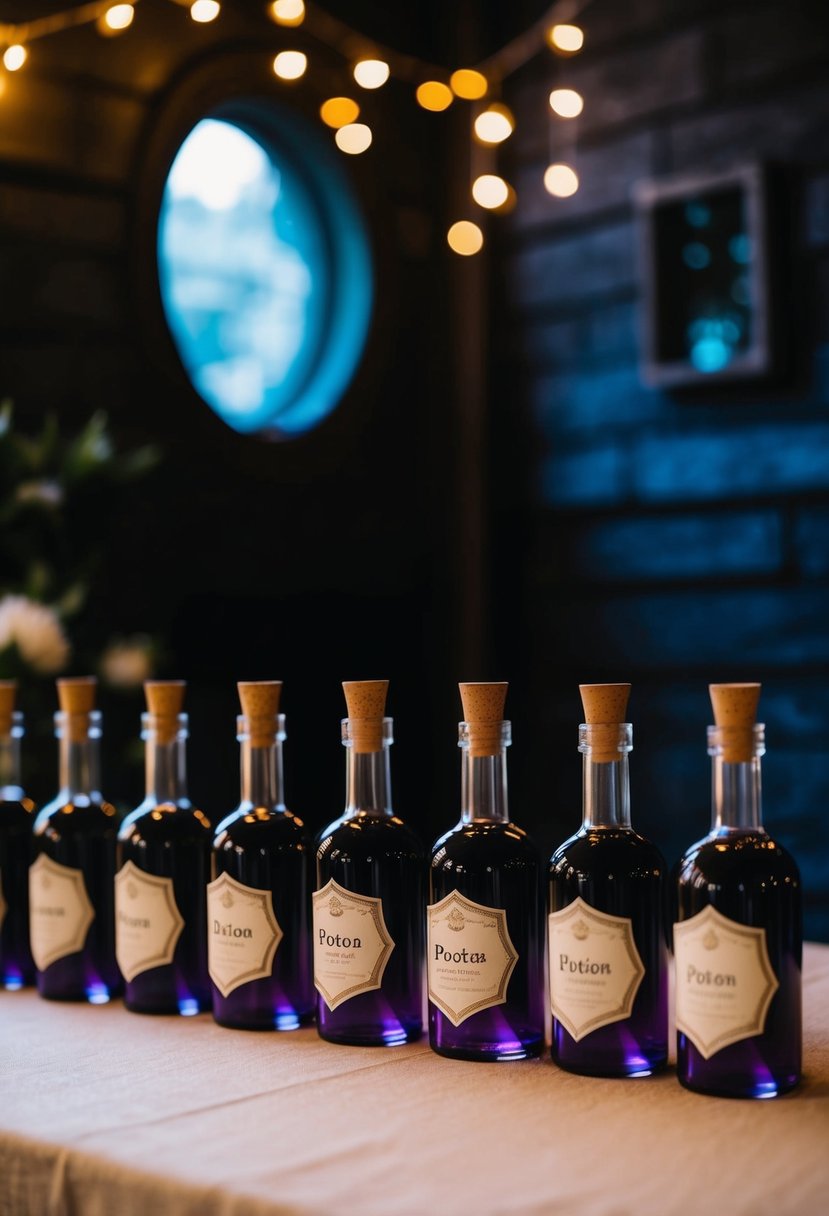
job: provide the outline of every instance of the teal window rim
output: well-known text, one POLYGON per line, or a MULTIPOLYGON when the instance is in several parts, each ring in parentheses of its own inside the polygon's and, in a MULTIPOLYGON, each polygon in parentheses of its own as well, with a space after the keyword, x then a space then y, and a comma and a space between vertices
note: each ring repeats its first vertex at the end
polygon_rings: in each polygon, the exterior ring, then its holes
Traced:
POLYGON ((205 108, 191 123, 177 145, 172 160, 200 122, 211 119, 233 125, 258 143, 278 168, 287 169, 300 186, 314 213, 327 264, 328 289, 324 312, 312 352, 303 351, 304 373, 295 379, 287 395, 279 393, 242 414, 224 412, 198 388, 168 314, 165 267, 161 252, 163 190, 157 218, 156 260, 164 321, 179 361, 196 396, 227 425, 239 433, 275 440, 296 440, 315 431, 337 410, 361 363, 370 332, 375 292, 373 261, 367 229, 354 187, 342 161, 304 114, 266 96, 234 99, 205 108))

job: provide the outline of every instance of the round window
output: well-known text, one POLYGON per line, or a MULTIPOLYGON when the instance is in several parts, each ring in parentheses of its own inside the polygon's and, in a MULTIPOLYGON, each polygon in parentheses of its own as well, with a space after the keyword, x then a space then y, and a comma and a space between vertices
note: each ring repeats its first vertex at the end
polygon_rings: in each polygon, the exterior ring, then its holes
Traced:
POLYGON ((168 173, 159 216, 158 259, 162 305, 177 351, 195 389, 216 414, 237 431, 288 439, 313 429, 335 409, 360 360, 369 327, 372 291, 371 264, 366 234, 348 183, 334 155, 313 129, 294 114, 236 108, 237 113, 218 111, 198 122, 183 142, 168 173))

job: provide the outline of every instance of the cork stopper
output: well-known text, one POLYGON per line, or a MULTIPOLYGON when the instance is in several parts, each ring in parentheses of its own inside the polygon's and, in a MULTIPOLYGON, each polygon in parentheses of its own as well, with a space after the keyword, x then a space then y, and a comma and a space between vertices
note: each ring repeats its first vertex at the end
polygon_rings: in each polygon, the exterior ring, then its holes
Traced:
POLYGON ((474 756, 499 755, 502 745, 502 727, 508 682, 483 683, 461 682, 459 686, 465 720, 469 729, 469 755, 474 756))
POLYGON ((0 680, 0 734, 5 736, 11 733, 18 684, 16 680, 0 680))
POLYGON ((66 716, 66 737, 73 742, 82 742, 88 737, 89 715, 95 708, 97 681, 93 675, 86 677, 60 678, 56 680, 60 709, 66 716))
POLYGON ((282 685, 282 681, 245 681, 236 683, 243 714, 248 718, 250 744, 254 747, 268 747, 273 745, 278 728, 278 717, 282 685))
POLYGON ((175 740, 179 727, 178 719, 183 707, 186 682, 182 680, 156 680, 144 682, 144 688, 148 711, 155 717, 156 740, 161 743, 169 743, 175 740))
POLYGON ((750 762, 754 755, 754 730, 761 687, 760 683, 734 683, 730 684, 709 684, 709 690, 716 725, 720 730, 720 740, 723 760, 730 763, 750 762))
POLYGON ((380 751, 383 745, 383 724, 388 686, 388 680, 375 680, 373 681, 347 681, 343 682, 353 750, 357 753, 366 753, 380 751))
POLYGON ((612 684, 579 684, 586 724, 592 728, 589 732, 590 760, 599 764, 619 760, 619 726, 626 722, 627 707, 631 685, 627 683, 612 684))

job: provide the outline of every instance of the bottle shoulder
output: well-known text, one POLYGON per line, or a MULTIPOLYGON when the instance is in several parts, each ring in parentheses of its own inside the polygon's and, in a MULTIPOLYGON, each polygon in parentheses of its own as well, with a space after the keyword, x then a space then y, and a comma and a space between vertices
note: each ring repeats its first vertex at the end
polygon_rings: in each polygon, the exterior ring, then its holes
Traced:
POLYGON ((549 866, 551 877, 572 871, 589 871, 599 866, 612 869, 617 874, 639 870, 644 866, 653 871, 658 871, 664 875, 668 869, 662 852, 654 843, 631 828, 611 827, 583 828, 564 841, 552 854, 549 866))
POLYGON ((512 821, 473 821, 467 823, 461 822, 439 837, 432 847, 431 858, 431 868, 439 868, 459 862, 469 864, 480 858, 485 864, 496 858, 503 861, 519 860, 529 863, 539 863, 541 859, 538 849, 527 833, 512 821))
POLYGON ((86 796, 76 796, 70 799, 59 794, 54 800, 44 806, 38 813, 34 822, 33 831, 35 836, 53 836, 115 833, 117 826, 117 812, 115 807, 104 800, 86 796))
POLYGON ((189 838, 209 839, 211 824, 206 815, 186 799, 170 802, 157 803, 154 799, 147 799, 126 816, 119 829, 118 838, 123 842, 170 840, 189 838))
POLYGON ((260 848, 286 844, 295 845, 307 845, 309 838, 303 820, 285 807, 255 807, 249 803, 242 803, 222 819, 216 828, 213 843, 215 849, 243 847, 248 846, 260 848))
POLYGON ((678 864, 677 871, 680 885, 696 884, 700 881, 720 881, 729 875, 739 874, 741 878, 753 878, 760 882, 764 877, 785 878, 800 881, 799 869, 794 858, 785 847, 763 829, 739 830, 722 829, 713 832, 693 844, 683 855, 678 864))
POLYGON ((21 824, 30 827, 37 813, 37 807, 33 800, 29 799, 21 789, 15 787, 12 791, 8 789, 4 792, 7 796, 0 798, 0 831, 4 826, 9 827, 21 824), (8 796, 11 792, 15 796, 8 796))
POLYGON ((344 815, 330 824, 317 835, 315 843, 318 857, 336 852, 361 855, 371 851, 384 850, 399 853, 401 849, 419 857, 425 856, 423 845, 416 833, 405 822, 395 815, 375 814, 368 812, 360 812, 355 815, 344 815))

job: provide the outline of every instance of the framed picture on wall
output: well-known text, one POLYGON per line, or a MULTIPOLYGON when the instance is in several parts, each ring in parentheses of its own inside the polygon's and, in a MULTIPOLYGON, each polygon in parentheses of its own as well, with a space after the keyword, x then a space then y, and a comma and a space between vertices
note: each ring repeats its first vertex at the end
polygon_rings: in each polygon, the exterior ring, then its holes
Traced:
POLYGON ((642 298, 640 363, 643 380, 651 386, 670 387, 762 377, 773 371, 774 351, 769 273, 767 172, 761 164, 748 164, 724 172, 643 182, 635 188, 642 298))

